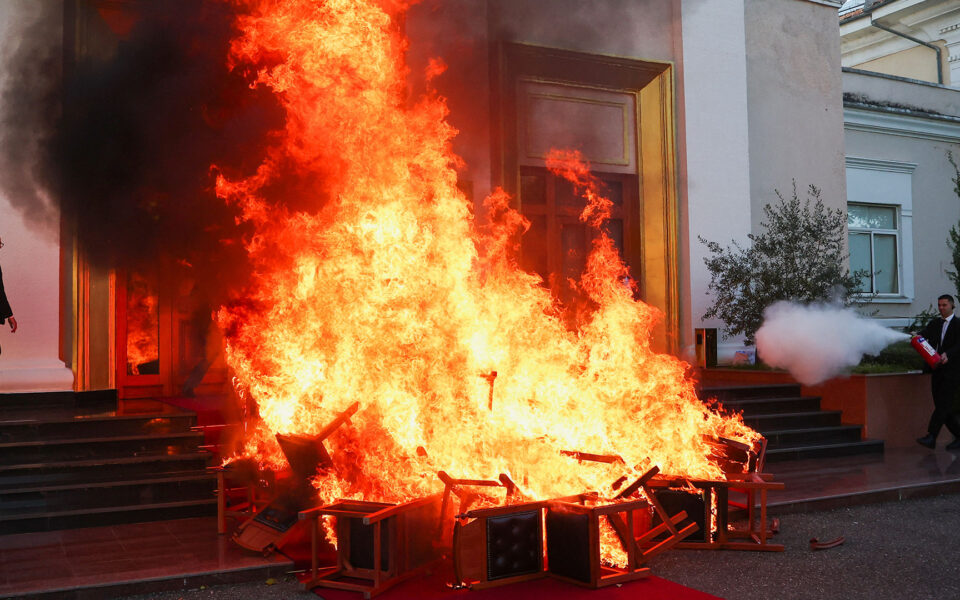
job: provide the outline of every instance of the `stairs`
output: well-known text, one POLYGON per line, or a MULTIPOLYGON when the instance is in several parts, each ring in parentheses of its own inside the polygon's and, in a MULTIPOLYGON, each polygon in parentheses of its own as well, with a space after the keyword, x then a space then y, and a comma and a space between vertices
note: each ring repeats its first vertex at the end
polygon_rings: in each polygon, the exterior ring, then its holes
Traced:
POLYGON ((726 409, 742 413, 746 424, 757 430, 767 438, 766 462, 773 462, 810 458, 825 458, 867 453, 883 453, 883 440, 862 439, 862 425, 841 424, 841 411, 820 410, 820 397, 802 397, 799 384, 755 385, 703 387, 700 391, 700 398, 716 397, 726 409))
POLYGON ((25 394, 0 394, 0 535, 179 518, 215 514, 215 476, 205 471, 211 455, 200 450, 204 434, 190 430, 197 422, 194 414, 154 402, 142 403, 119 412, 116 392, 60 392, 25 394))

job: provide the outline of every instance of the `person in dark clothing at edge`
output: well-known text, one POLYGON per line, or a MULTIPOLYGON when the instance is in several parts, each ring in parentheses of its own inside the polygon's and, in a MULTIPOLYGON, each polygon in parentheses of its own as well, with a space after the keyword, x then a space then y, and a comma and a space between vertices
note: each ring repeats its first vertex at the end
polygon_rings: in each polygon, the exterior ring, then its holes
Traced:
MULTIPOLYGON (((2 276, 2 269, 0 269, 0 325, 3 325, 5 321, 9 322, 11 333, 15 333, 17 330, 17 322, 13 315, 13 313, 5 293, 2 276)), ((0 248, 4 247, 3 246, 2 238, 0 238, 0 248)))
POLYGON ((938 297, 938 310, 941 316, 932 320, 920 333, 936 350, 940 357, 940 361, 932 371, 932 392, 934 404, 934 410, 929 422, 927 435, 917 439, 918 443, 930 449, 935 449, 936 439, 942 427, 946 425, 956 439, 946 446, 946 450, 960 450, 960 406, 958 406, 957 393, 960 386, 960 322, 954 318, 955 303, 952 296, 945 294, 938 297))

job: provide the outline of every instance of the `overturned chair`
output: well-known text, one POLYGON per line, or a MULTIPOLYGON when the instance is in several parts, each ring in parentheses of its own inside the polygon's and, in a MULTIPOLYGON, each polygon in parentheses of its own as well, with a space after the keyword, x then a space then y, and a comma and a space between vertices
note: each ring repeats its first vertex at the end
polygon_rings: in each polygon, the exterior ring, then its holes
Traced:
POLYGON ((442 553, 434 538, 435 524, 439 517, 441 500, 438 494, 405 503, 395 504, 349 500, 340 500, 332 504, 301 511, 298 519, 308 522, 310 528, 312 561, 308 579, 301 582, 305 590, 322 587, 360 592, 367 598, 375 596, 395 585, 423 572, 441 558, 442 553), (337 540, 336 565, 328 567, 319 567, 320 544, 323 535, 321 519, 333 516, 336 520, 335 531, 337 540))

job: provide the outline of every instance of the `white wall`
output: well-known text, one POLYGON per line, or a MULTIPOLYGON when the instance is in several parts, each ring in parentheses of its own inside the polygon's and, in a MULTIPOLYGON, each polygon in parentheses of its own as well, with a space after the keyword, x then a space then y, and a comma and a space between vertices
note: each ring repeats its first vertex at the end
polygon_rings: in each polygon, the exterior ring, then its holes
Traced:
MULTIPOLYGON (((955 289, 945 272, 952 268, 947 242, 949 229, 960 221, 960 202, 953 190, 953 170, 945 154, 950 151, 960 159, 960 123, 947 124, 925 119, 891 115, 888 121, 877 121, 876 117, 883 114, 851 110, 847 131, 846 152, 851 159, 871 159, 878 162, 903 163, 917 165, 909 177, 910 219, 902 218, 901 249, 905 275, 913 274, 913 282, 909 281, 902 299, 873 300, 865 311, 881 318, 909 320, 921 311, 935 305, 937 296, 944 293, 955 294, 955 289), (870 116, 869 123, 872 130, 860 129, 859 124, 867 121, 870 116), (887 132, 881 130, 877 122, 891 127, 887 132), (913 127, 913 135, 907 135, 909 125, 913 127)), ((886 173, 876 173, 868 180, 866 171, 855 169, 850 171, 850 201, 881 201, 897 190, 880 179, 886 173), (870 190, 880 186, 885 188, 871 197, 870 190)))
POLYGON ((839 25, 836 7, 794 0, 746 0, 751 161, 751 186, 754 231, 763 217, 763 205, 776 202, 775 188, 788 197, 794 178, 801 195, 810 184, 821 187, 824 203, 834 208, 845 208, 844 140, 839 25))
MULTIPOLYGON (((720 321, 701 319, 713 297, 706 295, 710 278, 702 260, 708 253, 696 237, 700 236, 725 246, 733 240, 748 245, 747 233, 760 230, 764 205, 776 202, 775 188, 788 196, 795 178, 801 193, 810 183, 822 188, 825 204, 838 208, 846 205, 843 154, 843 120, 837 7, 831 3, 790 0, 683 0, 682 11, 684 127, 685 138, 681 164, 681 179, 686 178, 687 217, 682 239, 689 240, 689 312, 685 312, 684 335, 691 335, 694 327, 724 327, 720 321)), ((719 338, 719 362, 729 361, 736 350, 743 348, 741 337, 719 338)), ((687 352, 692 351, 692 340, 684 339, 687 352)))
POLYGON ((954 171, 947 158, 947 151, 960 161, 960 90, 877 75, 844 72, 842 88, 856 100, 845 108, 845 150, 848 163, 853 163, 854 169, 848 168, 848 201, 909 203, 910 213, 902 219, 901 248, 904 276, 913 275, 912 281, 906 281, 903 298, 876 299, 864 311, 897 324, 908 322, 921 311, 935 305, 937 295, 956 292, 945 271, 951 269, 949 249, 946 245, 949 229, 960 221, 960 202, 953 189, 954 171), (856 168, 859 164, 873 169, 856 168), (889 180, 898 179, 896 186, 889 180))
MULTIPOLYGON (((59 243, 56 211, 48 208, 44 211, 48 217, 46 226, 28 225, 7 199, 0 195, 0 235, 5 245, 0 251, 0 260, 6 292, 19 327, 14 335, 6 323, 0 330, 0 392, 21 391, 68 390, 73 388, 73 374, 58 357, 60 327, 59 316, 59 243)), ((26 23, 26 16, 38 5, 31 0, 4 0, 0 5, 0 40, 7 51, 16 41, 26 23)), ((0 73, 0 86, 6 74, 0 73)))
MULTIPOLYGON (((693 357, 693 329, 699 327, 723 327, 719 320, 703 320, 702 316, 712 301, 706 294, 710 276, 703 262, 708 253, 696 236, 725 244, 733 240, 746 243, 751 224, 748 110, 744 0, 713 2, 706 0, 684 0, 682 4, 682 69, 684 138, 680 180, 686 182, 686 213, 680 236, 687 245, 682 271, 689 274, 689 281, 683 286, 689 295, 684 297, 682 323, 684 352, 693 357)), ((735 350, 742 348, 742 341, 732 338, 724 340, 719 341, 721 359, 729 359, 735 350)))

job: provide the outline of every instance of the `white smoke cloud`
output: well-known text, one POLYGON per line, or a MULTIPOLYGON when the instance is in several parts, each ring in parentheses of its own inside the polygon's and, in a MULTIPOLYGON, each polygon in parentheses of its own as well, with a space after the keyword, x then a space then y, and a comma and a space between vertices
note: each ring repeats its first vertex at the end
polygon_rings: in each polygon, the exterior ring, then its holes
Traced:
POLYGON ((803 305, 782 301, 768 307, 764 312, 764 321, 755 337, 759 355, 765 363, 773 367, 787 369, 801 384, 814 385, 842 373, 847 369, 858 364, 864 354, 875 354, 893 342, 909 339, 908 335, 894 331, 857 315, 853 310, 829 305, 803 305))

